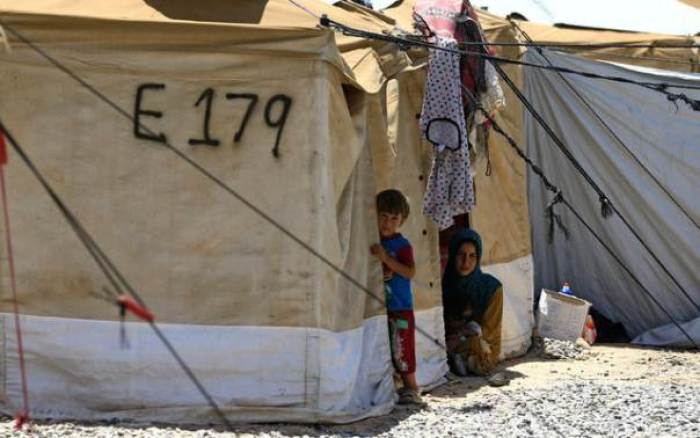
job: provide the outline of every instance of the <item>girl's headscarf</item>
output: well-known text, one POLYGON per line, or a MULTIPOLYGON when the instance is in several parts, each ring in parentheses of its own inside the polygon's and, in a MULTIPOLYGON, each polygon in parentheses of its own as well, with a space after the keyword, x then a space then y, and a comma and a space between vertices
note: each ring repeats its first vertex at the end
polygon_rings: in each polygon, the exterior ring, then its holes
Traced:
POLYGON ((501 282, 494 277, 481 271, 480 265, 483 251, 481 238, 476 231, 469 229, 464 229, 455 233, 450 240, 448 259, 442 282, 444 311, 446 316, 456 319, 461 318, 468 305, 472 309, 471 319, 480 320, 496 290, 501 286, 501 282), (476 248, 477 256, 477 264, 474 270, 467 276, 460 275, 456 267, 457 253, 464 242, 472 242, 476 248))

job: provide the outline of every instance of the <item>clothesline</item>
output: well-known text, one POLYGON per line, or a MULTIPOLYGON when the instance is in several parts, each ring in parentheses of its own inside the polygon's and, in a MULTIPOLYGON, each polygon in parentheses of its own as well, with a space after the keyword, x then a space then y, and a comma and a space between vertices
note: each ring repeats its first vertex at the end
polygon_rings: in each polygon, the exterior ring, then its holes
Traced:
POLYGON ((574 74, 593 79, 599 79, 631 84, 643 87, 664 94, 670 102, 683 101, 696 111, 700 111, 700 100, 690 98, 685 93, 674 93, 667 90, 671 88, 700 90, 700 86, 686 85, 678 85, 662 82, 647 82, 637 81, 622 77, 605 75, 575 70, 557 66, 551 66, 538 64, 490 55, 485 53, 444 47, 425 41, 423 37, 414 38, 380 34, 353 28, 332 20, 323 14, 320 20, 321 26, 343 33, 344 35, 376 40, 397 44, 400 48, 418 47, 454 53, 462 55, 475 56, 498 63, 503 63, 543 69, 563 73, 574 74))
POLYGON ((571 48, 594 49, 617 48, 638 48, 653 49, 657 48, 670 49, 685 49, 700 48, 700 44, 693 43, 687 44, 670 44, 666 43, 656 44, 645 44, 605 43, 560 43, 518 42, 464 42, 460 45, 469 46, 485 46, 508 47, 531 47, 554 48, 571 48))
MULTIPOLYGON (((434 42, 428 42, 425 36, 414 36, 411 40, 391 35, 381 35, 354 29, 330 20, 324 15, 321 19, 321 25, 348 35, 380 40, 399 45, 402 48, 415 46, 432 49, 431 60, 431 69, 434 62, 443 62, 438 55, 442 53, 449 53, 453 55, 471 55, 475 58, 489 60, 500 76, 508 85, 549 136, 598 195, 601 202, 601 212, 604 217, 608 217, 615 213, 635 237, 645 248, 695 307, 700 309, 698 305, 660 259, 652 252, 647 244, 626 219, 614 206, 602 190, 561 141, 550 127, 522 94, 501 67, 501 63, 511 63, 554 71, 558 74, 566 73, 575 74, 594 79, 602 79, 632 84, 665 94, 668 99, 674 103, 678 100, 684 101, 696 111, 700 111, 700 101, 692 99, 681 93, 670 93, 668 88, 677 88, 700 89, 696 86, 677 86, 666 83, 637 81, 622 77, 602 75, 555 66, 550 61, 548 65, 536 64, 493 56, 482 48, 479 52, 471 52, 456 47, 457 41, 452 45, 447 43, 426 24, 429 34, 435 37, 434 42)), ((450 89, 443 80, 434 80, 440 90, 450 89)), ((551 219, 555 220, 562 226, 561 222, 552 211, 551 219)), ((557 193, 558 202, 562 202, 563 197, 562 193, 557 193)), ((426 87, 429 92, 431 82, 428 78, 426 87)), ((427 129, 422 129, 426 135, 430 139, 427 129)), ((541 51, 541 47, 531 43, 541 51)), ((432 70, 427 73, 429 78, 432 70)))

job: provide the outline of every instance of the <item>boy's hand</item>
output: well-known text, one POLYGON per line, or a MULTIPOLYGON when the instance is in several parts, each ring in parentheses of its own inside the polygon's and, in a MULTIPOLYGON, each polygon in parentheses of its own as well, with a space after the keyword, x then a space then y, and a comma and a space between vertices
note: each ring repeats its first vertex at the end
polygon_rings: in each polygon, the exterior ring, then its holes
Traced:
POLYGON ((370 250, 371 254, 375 256, 380 261, 384 262, 387 256, 387 254, 385 250, 381 244, 375 244, 371 245, 370 250))

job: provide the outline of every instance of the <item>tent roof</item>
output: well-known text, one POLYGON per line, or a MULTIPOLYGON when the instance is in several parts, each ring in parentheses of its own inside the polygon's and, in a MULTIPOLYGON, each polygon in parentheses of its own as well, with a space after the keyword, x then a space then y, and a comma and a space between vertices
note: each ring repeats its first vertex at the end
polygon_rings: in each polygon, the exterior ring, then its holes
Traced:
MULTIPOLYGON (((527 22, 518 22, 518 24, 534 41, 545 44, 554 43, 579 44, 606 44, 655 45, 659 44, 685 46, 698 42, 692 37, 687 37, 659 34, 563 28, 527 22)), ((681 71, 697 71, 700 52, 695 48, 642 48, 613 47, 609 48, 586 48, 566 49, 566 51, 590 58, 601 59, 629 64, 681 71)))
MULTIPOLYGON (((390 31, 393 27, 392 20, 364 7, 345 1, 333 6, 318 0, 237 0, 233 2, 220 0, 202 0, 195 2, 184 0, 111 0, 107 2, 97 2, 93 0, 33 0, 29 2, 18 2, 14 0, 0 0, 0 17, 10 23, 33 29, 32 40, 47 44, 56 43, 56 35, 40 31, 44 24, 52 24, 54 29, 61 29, 67 38, 70 26, 78 31, 82 28, 113 30, 120 29, 119 42, 129 43, 128 30, 147 27, 169 33, 167 42, 187 46, 195 32, 197 44, 236 46, 240 48, 244 45, 257 52, 273 51, 277 56, 318 57, 338 64, 351 80, 355 80, 365 88, 375 88, 372 83, 380 75, 390 76, 407 65, 406 58, 394 45, 341 35, 319 27, 319 17, 324 14, 337 21, 359 28, 379 33, 390 31)), ((106 43, 114 44, 113 35, 103 37, 106 43)))
MULTIPOLYGON (((576 29, 519 21, 518 25, 536 42, 546 44, 564 43, 569 44, 640 44, 651 45, 663 43, 670 44, 687 45, 700 42, 698 38, 660 34, 586 29, 576 29)), ((698 71, 700 51, 690 48, 621 48, 579 48, 565 50, 589 58, 602 59, 636 65, 684 71, 698 71)), ((513 42, 519 34, 505 18, 477 9, 481 24, 490 41, 495 42, 513 42)), ((397 26, 411 32, 413 22, 412 13, 415 0, 404 0, 398 4, 382 12, 396 20, 397 26)), ((497 47, 498 54, 515 57, 516 53, 503 47, 497 47)))
POLYGON ((690 3, 700 4, 697 0, 668 0, 653 2, 639 2, 639 0, 590 0, 583 2, 568 2, 552 0, 475 0, 471 3, 476 7, 486 7, 491 11, 502 16, 506 16, 514 12, 522 14, 531 22, 547 24, 564 23, 577 26, 682 35, 691 35, 700 31, 700 11, 690 3))
MULTIPOLYGON (((233 26, 254 26, 258 28, 300 30, 317 29, 320 20, 312 15, 326 14, 330 17, 353 26, 379 32, 389 27, 388 23, 381 19, 381 15, 349 2, 344 2, 336 6, 329 5, 319 0, 237 0, 233 2, 218 0, 201 0, 194 2, 183 0, 111 0, 107 2, 96 2, 92 0, 33 0, 29 2, 18 2, 14 0, 0 0, 0 13, 35 14, 126 21, 135 21, 155 23, 170 22, 192 22, 233 26)), ((356 38, 339 36, 339 47, 358 42, 356 38)))

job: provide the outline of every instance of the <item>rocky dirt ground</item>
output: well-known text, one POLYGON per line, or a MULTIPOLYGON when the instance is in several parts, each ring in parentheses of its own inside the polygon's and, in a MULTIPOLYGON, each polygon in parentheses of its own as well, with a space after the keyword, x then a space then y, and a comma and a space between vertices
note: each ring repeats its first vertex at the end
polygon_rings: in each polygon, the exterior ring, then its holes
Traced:
POLYGON ((492 387, 482 378, 471 377, 452 381, 424 395, 425 407, 398 407, 389 415, 348 425, 238 425, 235 434, 214 429, 186 429, 163 427, 143 427, 97 424, 92 425, 61 422, 47 422, 35 424, 29 433, 14 433, 9 417, 0 422, 0 436, 70 437, 219 437, 230 436, 253 437, 282 437, 299 436, 322 437, 371 436, 394 437, 437 436, 520 437, 532 436, 541 437, 651 436, 700 437, 700 353, 654 349, 625 345, 594 346, 590 351, 568 345, 548 342, 545 346, 541 345, 523 358, 507 361, 502 368, 510 383, 502 387, 492 387))

